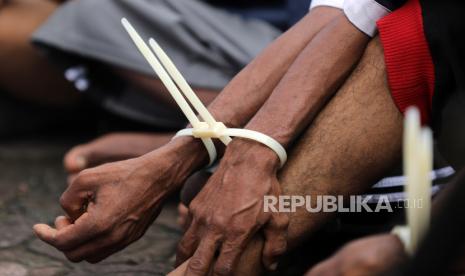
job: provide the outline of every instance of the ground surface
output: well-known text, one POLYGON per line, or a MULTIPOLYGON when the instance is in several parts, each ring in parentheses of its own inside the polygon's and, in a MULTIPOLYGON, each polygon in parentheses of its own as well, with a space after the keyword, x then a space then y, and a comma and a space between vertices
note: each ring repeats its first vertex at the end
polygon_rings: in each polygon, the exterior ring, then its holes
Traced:
POLYGON ((71 145, 50 140, 39 142, 24 142, 18 141, 6 143, 0 143, 0 276, 10 276, 35 275, 39 276, 60 275, 164 275, 171 270, 174 259, 176 243, 181 234, 175 223, 176 215, 175 203, 171 203, 163 212, 156 222, 142 239, 125 250, 97 265, 69 263, 59 252, 35 238, 31 230, 34 223, 41 222, 53 222, 54 218, 61 213, 58 203, 59 196, 65 188, 65 176, 61 164, 62 155, 71 145))

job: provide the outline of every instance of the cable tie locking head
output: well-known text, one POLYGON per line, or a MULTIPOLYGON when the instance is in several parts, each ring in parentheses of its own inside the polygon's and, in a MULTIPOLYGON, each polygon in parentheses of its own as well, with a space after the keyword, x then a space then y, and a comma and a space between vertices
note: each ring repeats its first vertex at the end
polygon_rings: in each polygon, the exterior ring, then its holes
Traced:
POLYGON ((198 127, 194 128, 192 132, 192 135, 196 138, 219 138, 223 136, 223 132, 228 128, 221 122, 217 122, 212 126, 205 122, 200 122, 198 127))

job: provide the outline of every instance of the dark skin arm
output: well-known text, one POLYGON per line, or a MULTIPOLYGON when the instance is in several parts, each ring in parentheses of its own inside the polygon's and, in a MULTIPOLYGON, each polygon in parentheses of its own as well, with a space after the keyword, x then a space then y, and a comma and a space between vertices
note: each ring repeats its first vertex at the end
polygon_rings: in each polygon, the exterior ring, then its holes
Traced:
POLYGON ((234 78, 208 108, 215 118, 220 121, 231 127, 244 127, 263 105, 273 91, 291 66, 297 57, 307 45, 320 31, 324 27, 336 17, 342 13, 340 10, 327 7, 320 7, 313 10, 293 27, 269 46, 234 78))
MULTIPOLYGON (((204 147, 198 140, 191 138, 178 138, 157 150, 139 158, 108 164, 81 172, 60 198, 60 202, 68 217, 58 219, 54 228, 41 224, 34 226, 35 233, 41 239, 62 251, 72 261, 81 261, 98 262, 135 241, 141 236, 156 217, 166 197, 179 189, 188 176, 208 163, 208 158, 204 147)), ((253 116, 269 95, 301 51, 325 25, 341 12, 331 8, 318 8, 313 11, 300 22, 271 45, 231 82, 209 108, 217 120, 225 122, 228 126, 243 126, 253 116)))
MULTIPOLYGON (((264 196, 279 196, 281 191, 277 176, 279 161, 275 153, 269 149, 253 141, 236 139, 229 145, 218 169, 189 207, 193 217, 192 224, 181 241, 178 253, 178 264, 191 257, 186 275, 205 275, 213 266, 213 275, 227 275, 231 274, 247 244, 260 229, 264 229, 265 241, 263 252, 263 264, 270 270, 275 269, 277 257, 286 251, 286 230, 288 223, 287 217, 281 213, 263 213, 264 196), (219 252, 218 258, 214 260, 215 252, 219 252)), ((337 89, 341 85, 358 62, 370 39, 349 22, 344 15, 340 15, 323 29, 300 54, 263 106, 246 127, 269 135, 288 147, 310 123, 337 89)))

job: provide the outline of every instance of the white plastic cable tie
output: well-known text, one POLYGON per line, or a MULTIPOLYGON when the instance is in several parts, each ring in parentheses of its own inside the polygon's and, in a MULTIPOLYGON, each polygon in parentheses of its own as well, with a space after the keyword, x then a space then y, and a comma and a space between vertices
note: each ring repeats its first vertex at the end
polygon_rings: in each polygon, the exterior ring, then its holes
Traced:
POLYGON ((431 213, 431 191, 432 183, 430 173, 433 167, 433 144, 432 131, 428 128, 421 128, 420 117, 420 113, 418 109, 414 107, 409 107, 405 113, 404 126, 404 150, 403 148, 404 173, 406 176, 406 184, 405 188, 407 197, 407 206, 406 211, 407 225, 401 226, 396 226, 391 233, 397 235, 404 245, 405 249, 410 255, 414 254, 429 228, 431 213))
MULTIPOLYGON (((180 108, 188 120, 194 128, 200 127, 200 121, 195 114, 175 84, 161 64, 145 42, 125 17, 121 21, 124 27, 139 50, 144 57, 158 76, 180 108)), ((212 140, 208 138, 201 138, 202 141, 208 151, 209 159, 209 165, 213 164, 217 157, 217 152, 212 140)))
POLYGON ((222 122, 217 122, 200 100, 171 60, 156 41, 152 38, 148 41, 153 51, 151 50, 132 26, 124 17, 121 22, 141 53, 151 66, 191 124, 193 128, 184 129, 178 132, 174 138, 181 136, 192 136, 202 140, 208 152, 210 160, 209 165, 213 164, 217 156, 217 152, 213 142, 212 137, 218 139, 227 146, 232 140, 230 136, 243 138, 256 141, 271 148, 278 156, 282 168, 287 160, 287 153, 283 146, 278 142, 272 138, 262 133, 256 131, 244 129, 227 128, 222 122), (194 108, 205 123, 199 120, 189 104, 188 100, 194 108))

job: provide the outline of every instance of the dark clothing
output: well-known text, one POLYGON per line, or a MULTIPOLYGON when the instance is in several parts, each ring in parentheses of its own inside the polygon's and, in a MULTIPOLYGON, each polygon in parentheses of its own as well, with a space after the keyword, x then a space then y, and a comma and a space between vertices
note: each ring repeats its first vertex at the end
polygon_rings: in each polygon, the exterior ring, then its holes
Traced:
POLYGON ((385 7, 390 10, 393 11, 399 8, 407 2, 407 0, 376 0, 376 2, 377 2, 385 7))

